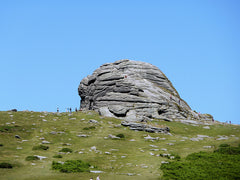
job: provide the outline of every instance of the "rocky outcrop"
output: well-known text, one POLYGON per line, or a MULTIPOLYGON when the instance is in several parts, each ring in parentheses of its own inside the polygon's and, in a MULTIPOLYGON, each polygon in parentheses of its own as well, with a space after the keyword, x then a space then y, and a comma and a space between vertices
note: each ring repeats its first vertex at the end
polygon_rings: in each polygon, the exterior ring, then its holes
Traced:
POLYGON ((78 89, 78 92, 81 98, 81 103, 80 108, 83 110, 95 110, 104 116, 115 117, 124 119, 128 121, 150 121, 154 118, 163 119, 167 121, 171 121, 175 119, 197 119, 199 118, 198 114, 191 110, 188 104, 181 98, 176 90, 163 72, 156 67, 148 63, 128 60, 120 60, 113 63, 108 63, 95 70, 92 75, 85 77, 81 82, 78 89))
POLYGON ((171 130, 167 127, 162 128, 156 127, 149 125, 141 123, 129 122, 124 121, 120 124, 127 127, 130 127, 131 130, 142 131, 153 133, 163 133, 168 134, 170 131, 171 130))

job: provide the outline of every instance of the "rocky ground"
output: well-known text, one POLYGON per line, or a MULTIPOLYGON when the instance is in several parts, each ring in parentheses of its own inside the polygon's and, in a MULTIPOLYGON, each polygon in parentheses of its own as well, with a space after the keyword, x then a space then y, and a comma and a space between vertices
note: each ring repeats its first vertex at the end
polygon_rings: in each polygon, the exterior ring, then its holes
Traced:
POLYGON ((83 179, 89 179, 100 174, 101 179, 157 179, 163 174, 159 168, 161 164, 168 163, 178 155, 183 158, 189 154, 194 152, 205 151, 214 151, 221 143, 228 143, 234 146, 240 144, 240 126, 227 124, 218 122, 183 120, 169 122, 161 119, 155 119, 150 122, 144 122, 143 130, 135 128, 140 126, 136 123, 134 127, 118 119, 102 117, 93 111, 81 111, 83 112, 65 113, 33 112, 0 112, 0 163, 5 162, 13 164, 13 169, 4 169, 0 168, 0 175, 1 179, 83 179), (63 162, 67 160, 76 160, 80 159, 91 164, 90 173, 86 172, 82 173, 62 173, 51 169, 52 161, 63 162), (38 160, 26 161, 27 156, 33 156, 38 157, 38 160), (47 146, 46 150, 40 149, 34 150, 34 147, 39 147, 40 145, 47 146), (158 128, 158 132, 149 130, 150 127, 158 128), (60 151, 65 148, 72 149, 66 152, 60 151), (61 154, 62 158, 56 158, 61 154))

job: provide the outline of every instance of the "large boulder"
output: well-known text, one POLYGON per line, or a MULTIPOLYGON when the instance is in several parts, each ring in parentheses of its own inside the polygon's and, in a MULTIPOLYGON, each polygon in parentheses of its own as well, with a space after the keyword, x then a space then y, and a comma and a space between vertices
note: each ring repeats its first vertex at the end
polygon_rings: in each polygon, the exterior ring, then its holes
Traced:
POLYGON ((124 119, 128 121, 142 121, 155 118, 162 119, 169 121, 176 119, 198 119, 199 117, 179 95, 178 93, 164 73, 155 66, 148 63, 129 60, 120 60, 113 63, 104 64, 94 71, 93 74, 86 77, 81 81, 78 88, 78 92, 81 98, 81 103, 80 108, 83 110, 95 110, 104 116, 115 117, 124 119))

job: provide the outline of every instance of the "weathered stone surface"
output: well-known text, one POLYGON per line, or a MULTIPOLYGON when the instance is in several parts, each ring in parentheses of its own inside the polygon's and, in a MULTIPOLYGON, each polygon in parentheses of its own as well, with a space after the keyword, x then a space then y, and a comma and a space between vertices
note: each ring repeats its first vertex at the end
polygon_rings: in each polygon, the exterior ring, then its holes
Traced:
POLYGON ((149 140, 158 140, 159 138, 160 137, 153 138, 155 137, 151 137, 149 134, 148 136, 144 137, 144 139, 149 140))
POLYGON ((84 137, 85 138, 90 136, 85 134, 84 134, 80 134, 76 136, 79 137, 84 137))
POLYGON ((98 123, 98 121, 93 119, 91 119, 87 122, 90 123, 96 123, 94 124, 98 123))
POLYGON ((125 117, 128 110, 129 109, 125 107, 120 105, 111 105, 113 106, 109 106, 108 108, 110 112, 119 117, 120 116, 125 117))
POLYGON ((50 142, 45 140, 44 140, 43 139, 42 144, 50 144, 50 142))
MULTIPOLYGON (((113 63, 108 63, 103 65, 94 71, 93 74, 86 77, 81 81, 78 88, 78 92, 81 98, 81 104, 80 108, 83 110, 95 110, 104 116, 121 118, 130 122, 139 121, 143 122, 150 121, 154 118, 162 119, 167 121, 171 121, 176 119, 180 120, 193 119, 197 120, 200 118, 207 120, 212 118, 209 116, 205 116, 199 117, 197 113, 191 110, 188 104, 181 98, 176 90, 166 76, 157 67, 145 62, 126 60, 120 60, 113 63)), ((147 130, 151 131, 151 129, 144 128, 147 130)))
POLYGON ((121 138, 114 135, 110 134, 109 133, 108 138, 113 139, 119 139, 121 138))
POLYGON ((218 140, 225 140, 229 139, 228 136, 220 136, 219 134, 219 138, 215 139, 218 140))
POLYGON ((37 155, 33 155, 36 157, 41 160, 46 159, 48 157, 37 155))
POLYGON ((168 127, 162 128, 160 128, 152 126, 146 124, 131 122, 122 121, 124 122, 120 123, 124 126, 128 126, 131 130, 142 131, 144 131, 154 133, 169 133, 170 129, 168 127))

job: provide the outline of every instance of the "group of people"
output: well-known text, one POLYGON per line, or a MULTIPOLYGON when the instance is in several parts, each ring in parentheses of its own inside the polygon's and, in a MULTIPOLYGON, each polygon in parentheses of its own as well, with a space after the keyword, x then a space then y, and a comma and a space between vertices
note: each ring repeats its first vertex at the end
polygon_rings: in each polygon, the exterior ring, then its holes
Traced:
MULTIPOLYGON (((72 111, 72 108, 70 107, 71 108, 66 108, 66 112, 69 112, 71 115, 72 111)), ((59 107, 57 107, 57 113, 59 113, 59 107)), ((78 110, 76 107, 75 109, 76 113, 78 110)))
POLYGON ((71 115, 72 111, 71 106, 70 108, 66 108, 66 112, 69 112, 71 115))

